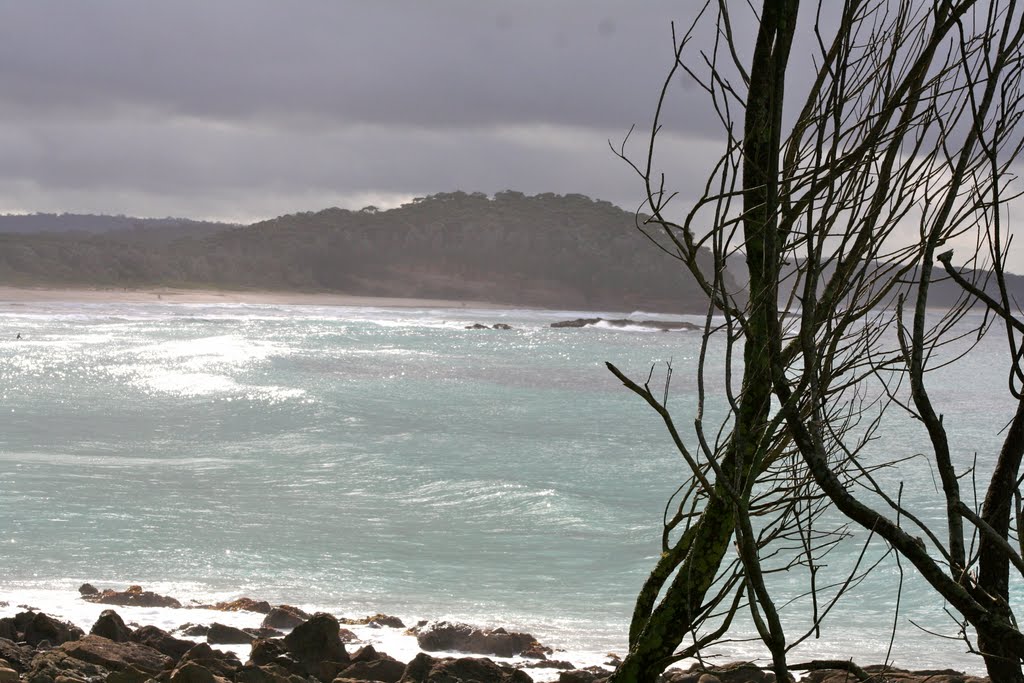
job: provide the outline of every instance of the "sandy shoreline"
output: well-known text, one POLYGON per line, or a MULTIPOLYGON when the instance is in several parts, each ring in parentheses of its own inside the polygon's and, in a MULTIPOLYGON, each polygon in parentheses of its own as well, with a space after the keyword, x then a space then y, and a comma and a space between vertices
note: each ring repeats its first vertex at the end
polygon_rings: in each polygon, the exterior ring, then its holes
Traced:
POLYGON ((470 300, 427 299, 346 295, 338 293, 314 293, 279 291, 244 291, 201 289, 155 288, 132 289, 124 288, 39 288, 0 286, 0 303, 21 303, 58 302, 77 303, 118 303, 249 304, 333 306, 397 308, 440 308, 509 309, 513 306, 470 300))

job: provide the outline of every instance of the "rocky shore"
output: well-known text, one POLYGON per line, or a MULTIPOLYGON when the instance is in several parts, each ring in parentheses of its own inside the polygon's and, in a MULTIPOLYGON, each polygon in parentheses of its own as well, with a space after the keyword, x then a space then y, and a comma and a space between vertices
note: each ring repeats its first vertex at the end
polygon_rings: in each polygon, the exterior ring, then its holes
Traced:
MULTIPOLYGON (((394 616, 376 614, 358 619, 346 619, 322 612, 311 615, 299 608, 246 597, 210 605, 187 604, 133 585, 125 590, 99 590, 87 584, 79 590, 81 600, 106 606, 87 633, 77 626, 24 605, 15 616, 0 619, 0 683, 91 683, 98 680, 125 683, 163 682, 172 683, 354 683, 362 680, 389 683, 531 683, 536 678, 563 683, 596 683, 606 680, 618 662, 612 654, 603 665, 577 669, 529 634, 441 621, 422 621, 411 626, 394 616), (185 623, 170 632, 152 625, 126 623, 116 608, 167 608, 181 611, 185 622, 191 610, 249 613, 262 618, 258 627, 241 628, 223 623, 185 623), (366 643, 350 628, 389 630, 414 638, 420 651, 408 661, 399 660, 366 643)), ((774 675, 748 663, 738 662, 719 666, 672 670, 663 675, 663 683, 774 683, 774 675)), ((984 683, 984 679, 949 671, 908 672, 884 667, 866 667, 870 680, 913 683, 984 683)), ((839 683, 856 679, 845 669, 826 669, 807 673, 803 679, 812 683, 839 683)))

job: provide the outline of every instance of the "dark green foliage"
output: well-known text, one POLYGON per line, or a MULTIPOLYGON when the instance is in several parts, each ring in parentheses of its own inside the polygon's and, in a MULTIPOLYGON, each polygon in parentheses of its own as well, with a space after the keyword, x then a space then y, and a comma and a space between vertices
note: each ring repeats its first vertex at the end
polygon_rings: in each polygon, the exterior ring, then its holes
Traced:
POLYGON ((64 232, 28 235, 0 234, 0 284, 108 286, 112 287, 179 286, 303 290, 384 296, 470 299, 530 306, 607 310, 705 311, 706 298, 674 262, 636 234, 636 217, 607 202, 592 200, 582 195, 525 195, 507 190, 491 198, 481 193, 456 192, 429 196, 388 211, 334 209, 290 215, 244 227, 224 226, 218 231, 208 224, 175 226, 93 234, 64 232))

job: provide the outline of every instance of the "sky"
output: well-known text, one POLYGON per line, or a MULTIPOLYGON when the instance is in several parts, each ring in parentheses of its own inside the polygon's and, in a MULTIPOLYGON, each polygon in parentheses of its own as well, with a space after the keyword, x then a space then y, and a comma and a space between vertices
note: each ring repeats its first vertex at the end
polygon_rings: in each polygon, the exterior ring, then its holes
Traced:
MULTIPOLYGON (((580 193, 634 210, 645 196, 639 179, 608 147, 620 144, 632 125, 648 128, 672 55, 671 21, 686 23, 698 3, 655 0, 561 0, 386 2, 317 0, 33 1, 0 0, 0 213, 106 213, 151 217, 175 216, 243 222, 329 207, 397 206, 417 196, 457 190, 580 193)), ((702 179, 683 160, 717 152, 715 124, 703 107, 671 119, 661 143, 680 187, 702 179)), ((680 97, 702 97, 691 89, 680 97)))

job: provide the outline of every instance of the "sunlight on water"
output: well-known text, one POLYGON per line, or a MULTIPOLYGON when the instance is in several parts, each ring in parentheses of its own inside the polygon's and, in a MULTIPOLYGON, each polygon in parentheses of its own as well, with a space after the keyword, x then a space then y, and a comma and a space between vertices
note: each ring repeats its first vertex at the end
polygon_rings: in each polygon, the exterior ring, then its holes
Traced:
MULTIPOLYGON (((633 599, 657 554, 662 510, 685 470, 658 419, 603 368, 607 359, 635 377, 660 376, 669 359, 674 366, 672 407, 686 424, 696 410, 694 372, 700 335, 616 329, 551 330, 550 322, 581 316, 578 312, 361 309, 269 306, 47 304, 0 309, 5 329, 23 331, 24 341, 0 340, 3 430, 0 434, 0 558, 5 570, 4 591, 72 591, 83 581, 115 586, 137 583, 184 598, 252 596, 348 613, 383 611, 419 618, 446 618, 532 630, 551 644, 598 653, 622 649, 633 599), (464 329, 475 322, 512 324, 512 331, 464 329)), ((843 642, 808 642, 808 653, 877 662, 884 657, 900 569, 890 561, 857 587, 853 600, 835 610, 843 642)), ((954 375, 935 389, 958 429, 957 452, 985 467, 1006 411, 993 387, 1005 384, 994 364, 973 356, 954 371, 989 380, 964 384, 954 375)), ((939 641, 914 628, 910 620, 949 630, 941 605, 907 573, 900 621, 901 663, 931 664, 937 647, 949 649, 942 661, 961 667, 978 667, 957 645, 939 641)), ((934 477, 914 461, 884 476, 904 476, 921 515, 942 514, 927 499, 934 477)), ((915 425, 899 423, 882 435, 880 452, 920 450, 921 434, 915 425)), ((795 597, 806 589, 805 577, 795 573, 773 577, 779 592, 795 597)), ((826 562, 833 581, 850 567, 853 555, 836 553, 826 562)), ((723 392, 712 387, 707 418, 722 416, 723 392)), ((785 614, 791 625, 807 622, 806 605, 797 602, 785 614)), ((733 658, 759 653, 749 642, 722 647, 733 658)))

